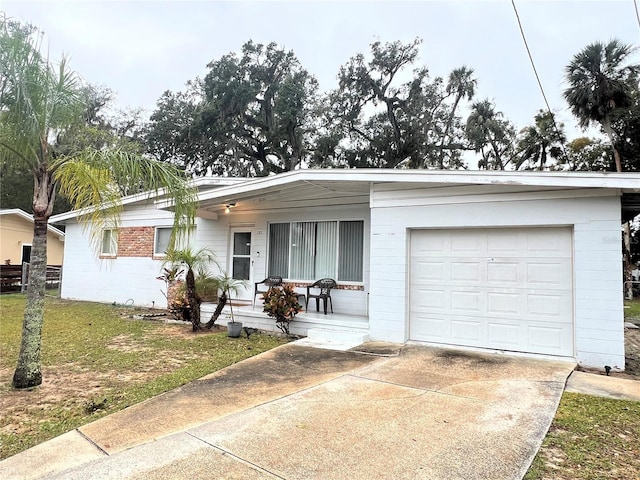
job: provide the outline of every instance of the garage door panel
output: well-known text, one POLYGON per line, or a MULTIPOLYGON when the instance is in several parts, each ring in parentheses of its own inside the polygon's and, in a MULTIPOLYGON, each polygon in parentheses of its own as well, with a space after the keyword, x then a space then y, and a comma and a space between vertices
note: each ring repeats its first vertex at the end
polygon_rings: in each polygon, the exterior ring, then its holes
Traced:
POLYGON ((509 261, 504 261, 500 262, 490 262, 487 266, 487 277, 486 279, 487 283, 498 282, 517 282, 519 277, 519 272, 522 268, 522 266, 519 262, 509 261))
POLYGON ((460 254, 478 256, 484 252, 486 248, 486 244, 484 239, 475 235, 465 233, 451 238, 450 243, 450 252, 453 256, 460 254))
POLYGON ((516 292, 512 293, 493 291, 495 292, 487 292, 487 314, 492 316, 504 314, 510 314, 517 315, 521 313, 523 309, 522 304, 522 295, 516 292))
POLYGON ((569 325, 565 329, 551 327, 551 326, 538 325, 528 327, 528 335, 530 349, 539 353, 562 355, 567 350, 572 347, 573 339, 572 329, 569 325))
POLYGON ((523 334, 521 325, 514 323, 498 323, 489 321, 487 328, 488 341, 492 347, 502 349, 513 349, 518 347, 522 342, 521 338, 523 334))
POLYGON ((452 290, 450 293, 450 307, 453 312, 458 312, 467 313, 474 312, 478 314, 484 314, 485 311, 482 292, 476 291, 472 291, 452 290))
POLYGON ((416 340, 452 344, 459 344, 463 343, 467 345, 477 346, 481 346, 486 338, 485 326, 482 321, 482 317, 449 314, 443 315, 416 313, 416 317, 420 319, 415 325, 415 329, 411 334, 412 338, 416 340))
POLYGON ((450 279, 453 281, 473 281, 477 282, 482 281, 483 275, 481 263, 477 261, 452 261, 450 264, 450 279))
POLYGON ((450 250, 449 237, 444 235, 434 235, 427 237, 423 237, 416 240, 415 244, 412 244, 412 253, 417 257, 439 256, 443 252, 449 252, 450 250))
POLYGON ((427 283, 429 281, 441 281, 444 277, 447 270, 448 272, 448 264, 442 261, 433 261, 415 260, 411 263, 416 267, 411 269, 411 282, 427 283))
POLYGON ((485 336, 483 331, 485 327, 479 319, 469 319, 467 320, 452 320, 451 325, 451 338, 454 343, 463 343, 476 346, 481 344, 485 336))
POLYGON ((410 338, 423 341, 569 356, 573 356, 573 286, 572 236, 569 228, 516 228, 512 229, 477 229, 414 231, 411 236, 410 297, 410 338), (428 245, 429 249, 415 250, 414 245, 428 245))
POLYGON ((553 292, 547 293, 532 293, 527 295, 527 309, 526 313, 528 317, 539 318, 546 320, 551 320, 555 322, 566 323, 572 323, 572 302, 564 295, 553 292))
POLYGON ((450 306, 449 302, 446 301, 448 297, 448 292, 446 292, 442 289, 434 289, 426 287, 417 287, 414 291, 421 299, 421 303, 417 306, 415 311, 432 311, 445 308, 450 306))
MULTIPOLYGON (((527 233, 527 256, 534 257, 540 255, 566 257, 568 252, 572 252, 572 239, 571 235, 558 235, 557 232, 562 229, 550 228, 541 228, 539 229, 530 229, 527 233)), ((561 230, 569 231, 569 229, 563 229, 561 230)))
POLYGON ((559 285, 566 284, 566 279, 563 274, 564 265, 558 262, 550 263, 532 262, 527 265, 527 271, 526 276, 527 284, 536 284, 559 285))
POLYGON ((487 238, 487 249, 486 254, 490 255, 505 256, 511 256, 519 251, 519 244, 524 240, 520 234, 508 231, 496 232, 487 238))
POLYGON ((413 328, 412 334, 412 338, 423 341, 444 342, 450 338, 451 334, 451 323, 449 317, 442 315, 440 316, 432 314, 427 315, 420 312, 415 312, 414 314, 416 321, 413 328))
POLYGON ((558 288, 568 290, 567 285, 572 285, 572 261, 569 257, 564 259, 551 260, 545 259, 536 259, 527 263, 526 268, 526 279, 527 287, 532 288, 536 288, 540 287, 547 288, 558 288))

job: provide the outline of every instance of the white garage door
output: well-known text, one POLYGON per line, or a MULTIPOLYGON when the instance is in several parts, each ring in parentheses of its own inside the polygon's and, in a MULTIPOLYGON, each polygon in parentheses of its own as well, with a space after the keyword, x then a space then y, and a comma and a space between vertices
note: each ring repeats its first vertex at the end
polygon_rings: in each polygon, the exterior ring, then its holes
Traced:
POLYGON ((420 341, 567 356, 574 356, 573 336, 572 289, 572 231, 568 228, 511 228, 497 229, 416 230, 411 233, 410 267, 410 339, 420 341))

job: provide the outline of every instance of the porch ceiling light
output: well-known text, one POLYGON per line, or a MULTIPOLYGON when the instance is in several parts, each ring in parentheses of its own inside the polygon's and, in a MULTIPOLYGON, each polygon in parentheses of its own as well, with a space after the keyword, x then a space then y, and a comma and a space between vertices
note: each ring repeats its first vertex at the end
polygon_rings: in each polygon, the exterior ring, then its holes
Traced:
POLYGON ((228 203, 230 204, 226 204, 225 209, 225 214, 229 214, 232 208, 236 206, 236 203, 228 203))

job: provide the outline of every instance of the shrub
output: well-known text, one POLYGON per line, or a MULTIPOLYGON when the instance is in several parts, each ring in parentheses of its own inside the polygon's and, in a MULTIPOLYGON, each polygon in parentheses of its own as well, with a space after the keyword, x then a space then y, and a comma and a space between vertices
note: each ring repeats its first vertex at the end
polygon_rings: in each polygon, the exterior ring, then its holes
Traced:
POLYGON ((264 303, 264 307, 263 311, 269 316, 276 319, 276 326, 284 333, 289 335, 289 324, 302 309, 302 307, 298 302, 298 297, 291 285, 285 285, 282 287, 272 287, 263 295, 264 303))

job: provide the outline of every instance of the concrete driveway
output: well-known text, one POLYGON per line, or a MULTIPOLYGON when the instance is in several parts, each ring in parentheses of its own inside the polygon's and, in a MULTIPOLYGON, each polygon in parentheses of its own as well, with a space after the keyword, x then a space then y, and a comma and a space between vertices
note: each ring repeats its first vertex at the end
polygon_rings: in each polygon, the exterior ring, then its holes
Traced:
POLYGON ((520 479, 524 475, 552 420, 567 378, 575 366, 571 363, 413 346, 366 344, 357 352, 330 351, 289 344, 235 365, 183 387, 97 421, 0 463, 0 478, 118 479, 390 479, 520 479))

